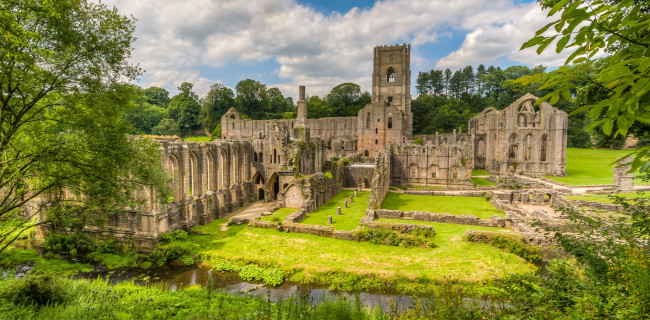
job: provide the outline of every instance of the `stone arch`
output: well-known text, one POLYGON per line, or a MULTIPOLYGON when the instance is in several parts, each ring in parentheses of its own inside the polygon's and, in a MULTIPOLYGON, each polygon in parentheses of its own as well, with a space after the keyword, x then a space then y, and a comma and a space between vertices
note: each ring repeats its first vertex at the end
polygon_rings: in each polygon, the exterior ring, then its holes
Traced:
POLYGON ((485 141, 481 138, 479 138, 477 144, 477 155, 480 157, 485 157, 486 149, 485 151, 486 144, 485 146, 485 141))
POLYGON ((256 152, 252 153, 254 154, 254 161, 255 163, 258 162, 258 156, 256 152))
POLYGON ((263 185, 264 183, 264 179, 260 172, 258 172, 253 176, 253 180, 252 178, 254 184, 263 185))
POLYGON ((369 157, 369 151, 368 150, 364 150, 364 155, 365 157, 369 157))
POLYGON ((509 139, 508 158, 511 160, 516 160, 518 156, 518 152, 517 135, 518 134, 514 133, 510 135, 509 139))
POLYGON ((387 128, 390 129, 393 127, 392 118, 392 113, 390 113, 388 114, 387 123, 387 128))
POLYGON ((520 113, 518 115, 518 126, 521 127, 527 127, 527 118, 526 114, 520 113))
POLYGON ((528 133, 525 137, 523 141, 523 152, 524 150, 523 159, 525 161, 529 161, 531 160, 532 146, 532 134, 528 133))
POLYGON ((547 157, 547 145, 548 141, 547 136, 546 134, 543 134, 541 138, 540 155, 540 161, 545 162, 547 157))
POLYGON ((180 169, 180 165, 177 156, 174 154, 170 154, 168 161, 169 165, 169 169, 172 175, 172 193, 173 201, 180 201, 183 199, 182 194, 182 174, 180 169))
POLYGON ((429 177, 433 179, 436 179, 438 175, 438 167, 435 165, 430 165, 429 168, 429 177))
POLYGON ((413 163, 409 165, 409 178, 417 178, 417 168, 416 164, 413 163))
POLYGON ((457 166, 453 166, 451 169, 451 178, 454 180, 458 180, 460 176, 460 168, 457 166))
POLYGON ((201 195, 200 166, 199 168, 198 158, 194 151, 189 151, 188 158, 189 162, 188 171, 189 169, 188 176, 188 193, 190 196, 195 195, 201 195))
POLYGON ((220 172, 219 179, 219 188, 227 188, 229 185, 229 181, 228 176, 230 171, 228 157, 227 153, 225 149, 221 149, 220 154, 221 156, 220 161, 221 167, 219 171, 220 172))
POLYGON ((265 193, 263 188, 261 187, 260 186, 257 190, 257 194, 258 200, 264 200, 265 198, 265 193))
POLYGON ((241 182, 241 168, 239 156, 239 152, 237 148, 232 148, 232 153, 231 151, 232 156, 231 165, 231 179, 232 183, 237 183, 241 182))
POLYGON ((211 151, 207 150, 205 153, 205 165, 204 163, 205 171, 205 178, 206 182, 205 187, 206 187, 206 191, 214 191, 215 188, 214 157, 211 151))
POLYGON ((543 195, 543 202, 546 204, 550 204, 552 199, 552 195, 548 193, 547 193, 543 195))
POLYGON ((268 180, 268 184, 269 196, 270 200, 277 200, 277 196, 280 191, 279 178, 277 172, 273 172, 269 178, 268 180))
POLYGON ((299 208, 303 205, 304 201, 304 197, 300 189, 297 185, 293 184, 289 185, 285 183, 286 187, 283 187, 285 195, 284 199, 285 207, 292 208, 299 208))
POLYGON ((391 83, 395 82, 395 73, 393 68, 391 67, 389 67, 386 72, 387 82, 391 83))

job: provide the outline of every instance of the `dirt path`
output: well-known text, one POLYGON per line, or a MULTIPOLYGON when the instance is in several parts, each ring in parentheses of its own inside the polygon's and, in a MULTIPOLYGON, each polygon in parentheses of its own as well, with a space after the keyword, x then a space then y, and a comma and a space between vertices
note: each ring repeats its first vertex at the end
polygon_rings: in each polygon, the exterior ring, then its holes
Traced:
MULTIPOLYGON (((273 202, 266 203, 262 201, 252 202, 249 206, 238 210, 226 216, 229 222, 232 218, 253 219, 262 215, 263 212, 269 211, 277 204, 273 202)), ((224 231, 227 229, 228 221, 221 226, 221 230, 224 231)))

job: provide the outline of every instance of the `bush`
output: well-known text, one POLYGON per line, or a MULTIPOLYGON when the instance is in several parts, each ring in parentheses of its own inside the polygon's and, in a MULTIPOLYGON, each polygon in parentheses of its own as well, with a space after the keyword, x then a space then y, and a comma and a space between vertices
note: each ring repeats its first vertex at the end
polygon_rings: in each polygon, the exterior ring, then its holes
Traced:
POLYGON ((247 281, 251 281, 255 280, 256 281, 263 280, 263 275, 264 269, 254 264, 248 264, 241 268, 240 272, 239 270, 239 275, 242 279, 247 281))
POLYGON ((48 273, 33 274, 24 278, 10 281, 0 290, 0 297, 16 304, 27 305, 34 305, 38 307, 57 304, 65 302, 67 294, 61 282, 61 277, 48 273))
POLYGON ((468 241, 482 243, 490 245, 500 249, 503 249, 520 257, 521 257, 530 262, 536 262, 541 260, 541 250, 539 247, 525 244, 522 238, 514 235, 497 234, 492 232, 472 231, 468 231, 465 235, 465 237, 468 241))
POLYGON ((190 254, 190 249, 182 244, 175 243, 168 246, 162 247, 157 247, 152 254, 152 259, 157 262, 158 265, 161 265, 167 262, 181 259, 190 254))
POLYGON ((186 231, 182 230, 177 230, 169 232, 163 233, 158 236, 158 241, 162 243, 168 243, 174 241, 184 240, 187 238, 188 234, 186 231))
POLYGON ((59 253, 69 254, 73 256, 94 251, 98 248, 98 244, 96 240, 86 233, 78 232, 67 234, 52 234, 45 238, 44 247, 45 249, 59 253))
POLYGON ((431 229, 415 229, 409 233, 404 233, 394 230, 386 228, 363 228, 354 232, 358 242, 359 241, 369 242, 373 244, 380 244, 404 247, 412 247, 414 246, 432 248, 436 247, 433 241, 435 234, 431 229))

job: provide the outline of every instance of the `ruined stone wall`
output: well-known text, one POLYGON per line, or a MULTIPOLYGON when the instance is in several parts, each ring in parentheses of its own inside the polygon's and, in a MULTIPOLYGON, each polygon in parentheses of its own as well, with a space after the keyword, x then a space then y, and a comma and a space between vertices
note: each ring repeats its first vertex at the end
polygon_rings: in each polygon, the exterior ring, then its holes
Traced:
POLYGON ((501 111, 491 108, 486 108, 477 116, 469 120, 468 125, 470 133, 474 135, 477 150, 475 154, 477 159, 485 159, 477 161, 477 168, 483 168, 494 174, 505 174, 510 166, 516 167, 516 172, 535 175, 547 175, 562 176, 566 174, 567 114, 545 102, 536 107, 532 104, 539 99, 531 94, 526 94, 501 111))
POLYGON ((368 205, 369 209, 375 209, 380 207, 390 186, 391 174, 391 152, 387 150, 380 151, 375 160, 375 168, 371 185, 371 192, 368 205))
POLYGON ((431 185, 454 186, 471 186, 471 171, 473 167, 473 156, 471 143, 465 141, 453 142, 446 140, 441 136, 439 140, 443 144, 434 144, 434 139, 427 139, 427 142, 422 145, 411 143, 400 148, 397 148, 392 157, 392 162, 391 179, 393 184, 400 185, 407 185, 424 186, 431 185))
POLYGON ((361 163, 359 164, 353 164, 345 166, 345 174, 344 187, 349 188, 369 188, 373 179, 375 170, 375 165, 372 163, 361 163))

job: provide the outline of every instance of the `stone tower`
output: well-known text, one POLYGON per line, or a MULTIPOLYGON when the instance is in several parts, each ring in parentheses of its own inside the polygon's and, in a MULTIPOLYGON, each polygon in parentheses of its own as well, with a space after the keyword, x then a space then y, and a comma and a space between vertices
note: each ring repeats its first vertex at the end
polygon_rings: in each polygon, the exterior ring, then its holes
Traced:
POLYGON ((411 84, 410 57, 410 45, 404 44, 403 45, 387 46, 379 46, 374 48, 374 62, 372 80, 372 101, 381 103, 385 102, 395 107, 403 113, 405 118, 403 130, 404 135, 409 139, 412 135, 412 122, 411 103, 410 88, 411 84))
POLYGON ((307 118, 307 105, 305 95, 305 86, 299 86, 299 99, 297 103, 297 118, 296 118, 299 122, 303 124, 306 122, 307 118))

